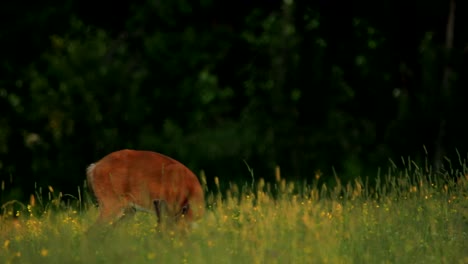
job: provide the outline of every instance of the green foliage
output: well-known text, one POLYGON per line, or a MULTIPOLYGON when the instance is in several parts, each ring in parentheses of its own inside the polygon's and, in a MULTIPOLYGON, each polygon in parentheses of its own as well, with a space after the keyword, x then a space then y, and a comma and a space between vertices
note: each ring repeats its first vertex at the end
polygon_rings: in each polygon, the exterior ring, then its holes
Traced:
MULTIPOLYGON (((0 25, 0 73, 0 179, 8 186, 9 194, 3 193, 0 201, 28 199, 35 185, 46 186, 53 183, 57 189, 72 192, 74 186, 83 183, 85 166, 112 151, 125 148, 149 149, 172 156, 186 164, 197 173, 203 170, 209 175, 221 175, 227 180, 241 182, 251 177, 244 160, 258 173, 269 173, 278 163, 288 179, 310 180, 312 171, 320 170, 326 175, 337 173, 346 181, 371 175, 377 167, 387 165, 388 158, 410 155, 419 161, 434 156, 439 165, 444 155, 451 156, 456 154, 443 150, 459 149, 466 152, 466 128, 458 115, 463 112, 466 94, 463 64, 466 42, 458 26, 453 48, 446 51, 440 21, 431 17, 446 17, 446 2, 435 0, 427 4, 418 3, 410 14, 395 20, 404 8, 394 1, 382 1, 380 11, 370 13, 349 11, 345 2, 340 8, 324 3, 309 3, 298 1, 245 2, 229 6, 209 0, 196 3, 185 0, 163 2, 151 0, 136 3, 112 4, 112 13, 106 3, 89 8, 84 3, 72 0, 61 3, 34 4, 34 12, 14 2, 2 3, 0 9, 16 14, 0 25), (440 89, 444 71, 451 72, 448 89, 440 89), (422 154, 423 145, 429 150, 422 154)), ((365 2, 356 1, 355 6, 362 6, 365 2)))

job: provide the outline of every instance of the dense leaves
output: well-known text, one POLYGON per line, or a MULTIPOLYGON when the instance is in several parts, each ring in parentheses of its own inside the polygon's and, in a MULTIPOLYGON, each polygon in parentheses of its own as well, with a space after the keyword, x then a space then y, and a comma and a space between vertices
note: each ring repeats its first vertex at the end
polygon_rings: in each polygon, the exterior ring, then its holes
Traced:
POLYGON ((467 153, 466 124, 463 120, 466 94, 466 49, 468 40, 461 27, 465 22, 466 3, 457 3, 453 48, 446 48, 450 2, 438 0, 410 4, 384 0, 378 7, 367 1, 319 1, 317 5, 299 1, 241 1, 236 4, 223 4, 208 0, 195 3, 185 0, 163 2, 155 0, 119 4, 103 2, 99 5, 71 0, 58 3, 51 1, 29 6, 4 2, 0 8, 5 14, 0 29, 0 112, 0 177, 10 191, 2 193, 2 200, 27 197, 36 184, 43 186, 51 183, 67 192, 75 192, 76 186, 82 184, 86 166, 109 152, 124 148, 149 149, 167 154, 185 163, 197 173, 204 170, 209 178, 217 176, 233 181, 251 178, 248 166, 254 168, 254 175, 273 176, 274 165, 279 165, 286 177, 299 180, 311 179, 317 170, 331 177, 335 172, 343 179, 376 175, 377 167, 387 166, 389 158, 396 160, 409 155, 417 161, 426 158, 438 168, 445 155, 458 159, 456 152, 467 153))

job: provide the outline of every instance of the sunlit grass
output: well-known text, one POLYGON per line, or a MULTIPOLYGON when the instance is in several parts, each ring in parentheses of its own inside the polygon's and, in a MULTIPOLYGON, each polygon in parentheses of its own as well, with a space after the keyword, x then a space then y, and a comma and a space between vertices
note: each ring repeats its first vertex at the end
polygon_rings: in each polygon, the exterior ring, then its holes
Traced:
POLYGON ((317 184, 319 175, 308 185, 286 182, 278 172, 270 183, 262 179, 240 186, 232 184, 226 191, 219 191, 219 179, 215 179, 215 189, 206 192, 207 214, 190 233, 180 233, 176 231, 158 232, 155 215, 140 213, 124 221, 103 238, 93 239, 86 237, 84 233, 97 217, 98 210, 79 194, 75 203, 64 204, 62 195, 54 193, 53 187, 48 188, 49 199, 46 203, 33 196, 29 204, 18 210, 9 210, 9 204, 3 207, 3 216, 0 220, 0 258, 3 263, 241 263, 468 263, 468 176, 461 173, 455 177, 428 177, 418 170, 402 170, 377 180, 376 184, 371 186, 367 181, 357 180, 348 184, 338 184, 331 186, 317 184))

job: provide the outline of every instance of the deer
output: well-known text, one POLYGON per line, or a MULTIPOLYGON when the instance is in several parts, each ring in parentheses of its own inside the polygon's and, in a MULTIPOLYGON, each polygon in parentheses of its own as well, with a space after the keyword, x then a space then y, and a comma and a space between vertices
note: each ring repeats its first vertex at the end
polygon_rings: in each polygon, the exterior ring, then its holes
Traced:
POLYGON ((170 157, 153 151, 124 149, 106 155, 98 161, 89 165, 86 170, 86 175, 88 187, 96 199, 98 204, 99 214, 97 220, 87 231, 106 223, 114 225, 125 216, 140 211, 156 213, 158 227, 164 218, 171 223, 185 222, 196 226, 195 222, 201 219, 204 214, 205 206, 204 192, 196 175, 182 163, 170 157))

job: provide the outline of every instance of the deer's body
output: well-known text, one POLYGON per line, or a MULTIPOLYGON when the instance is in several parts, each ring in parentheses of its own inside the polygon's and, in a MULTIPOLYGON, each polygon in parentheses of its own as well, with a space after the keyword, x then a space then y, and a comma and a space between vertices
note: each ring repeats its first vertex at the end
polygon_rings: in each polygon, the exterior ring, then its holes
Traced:
POLYGON ((157 213, 159 222, 161 211, 163 205, 168 218, 177 221, 183 216, 184 221, 192 222, 201 218, 204 213, 204 192, 196 175, 181 163, 167 156, 152 151, 121 150, 109 154, 87 168, 87 180, 98 202, 100 214, 96 223, 114 222, 121 218, 128 210, 140 210, 157 213))

